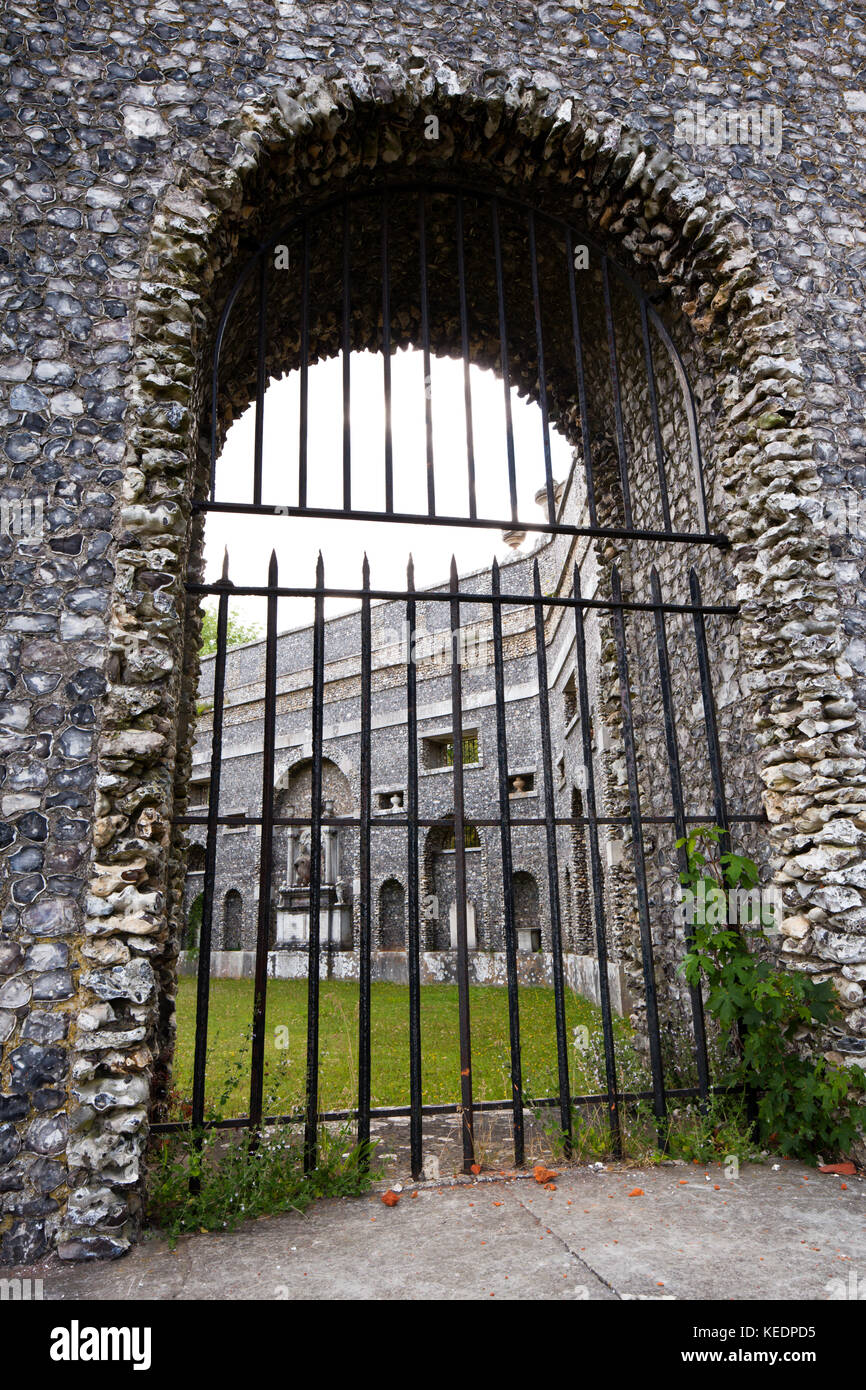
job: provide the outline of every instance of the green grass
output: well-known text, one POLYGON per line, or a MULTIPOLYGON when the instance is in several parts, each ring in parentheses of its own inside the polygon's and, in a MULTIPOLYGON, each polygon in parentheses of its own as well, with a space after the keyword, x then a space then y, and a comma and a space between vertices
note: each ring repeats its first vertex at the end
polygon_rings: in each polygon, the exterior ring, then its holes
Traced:
MULTIPOLYGON (((215 980, 211 984, 206 1100, 226 1117, 247 1114, 253 983, 249 980, 215 980)), ((292 1111, 303 1094, 306 1056, 306 981, 268 981, 264 1088, 269 1113, 292 1111), (289 1046, 277 1047, 278 1038, 289 1046)), ((322 981, 320 999, 320 1108, 330 1110, 351 1107, 357 1097, 358 983, 322 981)), ((409 1102, 408 986, 381 982, 372 985, 372 1105, 403 1105, 409 1102)), ((460 1100, 460 1073, 457 987, 453 985, 427 985, 421 991, 422 1082, 424 1103, 452 1103, 460 1100)), ((484 986, 470 988, 474 1096, 478 1100, 504 1099, 511 1093, 507 992, 504 987, 484 986)), ((556 1045, 553 990, 523 986, 519 992, 524 1093, 540 1096, 556 1093, 556 1045)), ((566 1015, 573 1090, 597 1089, 597 1046, 588 1057, 575 1048, 573 1030, 583 1024, 595 1043, 600 1034, 600 1011, 590 1001, 566 991, 566 1015)), ((191 1095, 195 1007, 195 980, 180 978, 177 1003, 178 1038, 174 1072, 175 1093, 181 1102, 191 1095)), ((628 1025, 616 1019, 617 1052, 633 1056, 628 1025)))

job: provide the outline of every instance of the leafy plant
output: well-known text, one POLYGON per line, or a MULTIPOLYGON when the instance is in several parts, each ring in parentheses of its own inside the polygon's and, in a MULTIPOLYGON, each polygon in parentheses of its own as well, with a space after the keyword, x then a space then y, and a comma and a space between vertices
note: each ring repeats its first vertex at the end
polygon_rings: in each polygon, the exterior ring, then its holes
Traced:
MULTIPOLYGON (((259 639, 262 635, 261 625, 257 623, 243 623, 229 607, 227 624, 227 644, 229 648, 259 639)), ((217 644, 217 604, 211 603, 202 606, 202 622, 200 644, 200 656, 206 656, 215 653, 217 644)))
POLYGON ((762 1144, 808 1162, 850 1150, 863 1121, 861 1096, 866 1090, 866 1075, 859 1066, 845 1067, 808 1053, 805 1043, 824 1027, 842 1019, 831 981, 819 981, 802 971, 782 969, 769 954, 763 911, 751 893, 747 921, 739 924, 731 906, 758 884, 758 869, 753 860, 722 849, 725 833, 718 827, 697 827, 676 844, 686 852, 687 868, 680 878, 688 892, 684 900, 693 907, 689 947, 681 968, 691 986, 706 985, 706 1008, 730 1033, 727 1083, 752 1091, 757 1101, 757 1135, 762 1144))
MULTIPOLYGON (((302 1125, 267 1126, 255 1134, 246 1131, 200 1127, 156 1136, 152 1147, 147 1186, 148 1223, 160 1229, 174 1246, 181 1233, 232 1230, 243 1220, 292 1209, 302 1211, 319 1197, 352 1196, 368 1191, 378 1173, 373 1164, 371 1147, 353 1144, 348 1125, 319 1128, 317 1167, 305 1173, 302 1125), (190 1179, 196 1179, 196 1190, 190 1191, 190 1179)), ((207 1112, 209 1121, 222 1119, 228 1100, 248 1065, 243 1048, 225 1075, 219 1096, 207 1112)), ((173 1092, 174 1114, 187 1119, 190 1113, 189 1103, 173 1092)), ((266 1114, 278 1098, 275 1090, 265 1097, 266 1114)))

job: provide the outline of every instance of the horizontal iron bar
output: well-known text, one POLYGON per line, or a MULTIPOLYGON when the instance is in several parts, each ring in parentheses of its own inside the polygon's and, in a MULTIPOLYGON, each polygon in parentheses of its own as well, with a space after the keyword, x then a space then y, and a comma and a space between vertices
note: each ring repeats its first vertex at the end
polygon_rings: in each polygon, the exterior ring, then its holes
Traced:
MULTIPOLYGON (((623 600, 577 599, 570 597, 543 595, 541 601, 542 606, 588 609, 696 614, 738 617, 738 605, 706 605, 698 608, 690 604, 661 603, 623 600)), ((232 585, 230 589, 231 597, 338 598, 355 598, 360 601, 366 592, 372 600, 405 601, 411 596, 405 591, 378 589, 330 588, 232 585)), ((420 590, 415 596, 419 602, 451 602, 456 598, 460 603, 493 604, 498 603, 529 607, 539 601, 533 595, 501 595, 501 599, 488 594, 438 592, 420 590)), ((188 581, 185 586, 187 593, 203 596, 218 595, 226 591, 226 583, 218 581, 209 585, 188 581)))
MULTIPOLYGON (((203 1122, 201 1127, 207 1129, 245 1128, 249 1126, 249 1116, 203 1122)), ((156 1134, 188 1131, 192 1128, 191 1121, 157 1122, 150 1125, 150 1132, 156 1134)), ((371 1108, 370 1119, 410 1117, 410 1106, 371 1108)), ((423 1105, 420 1112, 424 1115, 460 1114, 462 1107, 460 1103, 423 1105)), ((338 1121, 357 1119, 357 1109, 319 1112, 318 1122, 338 1121)), ((304 1115, 296 1112, 294 1114, 266 1117, 261 1122, 263 1126, 304 1123, 304 1115)), ((512 1100, 472 1102, 475 1111, 512 1110, 512 1100)), ((698 1098, 701 1094, 698 1087, 667 1089, 666 1095, 671 1098, 698 1098)), ((607 1094, 571 1096, 572 1104, 608 1104, 607 1094)), ((652 1091, 617 1092, 617 1100, 626 1102, 652 1099, 652 1091)), ((559 1097, 546 1097, 525 1101, 526 1108, 559 1106, 559 1097)), ((740 1094, 741 1087, 709 1087, 712 1093, 722 1095, 740 1094)))
POLYGON ((726 535, 706 532, 686 533, 645 529, 625 528, 583 527, 562 522, 548 523, 519 520, 390 512, 370 510, 307 507, 212 501, 200 499, 192 502, 193 512, 220 512, 251 515, 305 517, 358 521, 432 525, 546 533, 554 535, 563 534, 589 538, 658 541, 709 545, 727 549, 730 543, 726 535))
MULTIPOLYGON (((626 825, 630 823, 630 816, 599 816, 594 819, 583 817, 556 817, 553 823, 563 826, 626 825)), ((236 814, 215 817, 215 824, 234 828, 261 825, 263 818, 236 814)), ((367 823, 356 817, 320 816, 319 823, 323 826, 358 828, 367 823)), ((410 824, 409 817, 387 816, 371 816, 368 823, 383 828, 405 828, 410 824)), ((417 817, 413 823, 422 828, 451 828, 455 817, 446 815, 428 819, 417 817)), ((275 826, 311 826, 312 817, 273 817, 271 823, 275 826)), ((766 813, 731 815, 727 819, 733 823, 746 823, 765 824, 766 813)), ((172 824, 206 826, 209 818, 186 815, 172 817, 172 824)), ((512 826, 543 826, 547 823, 545 818, 510 816, 512 826)), ((675 816, 641 816, 642 825, 675 825, 675 816)), ((484 827, 499 827, 500 819, 476 817, 469 814, 472 825, 484 827)), ((696 823, 713 823, 713 812, 702 814, 687 814, 684 819, 696 823)))

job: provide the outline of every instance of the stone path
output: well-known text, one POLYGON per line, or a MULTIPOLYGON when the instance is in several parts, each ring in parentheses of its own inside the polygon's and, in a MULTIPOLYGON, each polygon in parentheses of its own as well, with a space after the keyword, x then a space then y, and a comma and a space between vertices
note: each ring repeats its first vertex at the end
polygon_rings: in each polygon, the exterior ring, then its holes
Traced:
POLYGON ((723 1168, 670 1163, 651 1168, 575 1168, 561 1173, 552 1192, 524 1174, 405 1187, 395 1208, 383 1206, 380 1190, 365 1198, 322 1201, 304 1215, 292 1213, 251 1222, 232 1234, 185 1236, 173 1253, 162 1239, 150 1239, 115 1263, 71 1266, 52 1258, 34 1269, 2 1272, 42 1278, 45 1299, 67 1301, 119 1298, 130 1300, 361 1300, 487 1299, 568 1300, 827 1300, 866 1296, 866 1178, 823 1175, 794 1162, 743 1167, 737 1180, 726 1179, 723 1168))

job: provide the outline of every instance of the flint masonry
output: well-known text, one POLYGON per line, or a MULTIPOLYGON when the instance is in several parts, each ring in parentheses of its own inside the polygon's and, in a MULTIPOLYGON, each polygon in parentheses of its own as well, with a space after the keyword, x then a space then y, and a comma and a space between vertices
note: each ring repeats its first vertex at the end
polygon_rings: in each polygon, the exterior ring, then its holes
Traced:
MULTIPOLYGON (((69 1260, 121 1255, 138 1230, 148 1115, 169 1067, 188 849, 171 824, 196 786, 197 618, 184 619, 183 579, 202 544, 190 502, 204 492, 207 368, 222 300, 251 243, 281 215, 384 173, 452 174, 511 191, 586 227, 619 263, 652 280, 690 374, 702 433, 712 525, 730 539, 706 591, 737 598, 740 626, 724 643, 722 716, 734 786, 760 795, 767 818, 756 852, 785 898, 782 953, 792 967, 833 977, 847 1020, 832 1046, 843 1059, 866 1047, 866 831, 864 543, 856 504, 864 489, 865 41, 862 14, 828 0, 628 4, 444 4, 145 3, 79 1, 74 8, 20 3, 5 15, 0 200, 2 503, 42 505, 42 528, 0 537, 3 914, 0 941, 0 1249, 7 1264, 34 1260, 53 1247, 69 1260), (757 106, 781 111, 781 148, 682 139, 698 103, 738 112, 757 106), (850 526, 826 525, 843 496, 850 526), (436 115, 441 139, 424 138, 428 116, 436 115)), ((483 891, 475 914, 479 943, 493 927, 483 891)), ((250 403, 239 376, 233 411, 250 403)), ((383 774, 376 795, 400 796, 383 774)), ((512 776, 533 771, 529 749, 512 776)))

